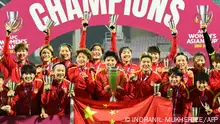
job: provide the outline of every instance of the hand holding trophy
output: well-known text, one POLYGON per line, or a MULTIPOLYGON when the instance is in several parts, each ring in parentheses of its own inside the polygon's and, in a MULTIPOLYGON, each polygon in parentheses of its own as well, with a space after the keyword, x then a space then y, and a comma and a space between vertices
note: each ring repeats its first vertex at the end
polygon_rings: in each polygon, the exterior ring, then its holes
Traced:
POLYGON ((110 22, 109 20, 110 23, 108 27, 106 24, 107 29, 110 31, 115 31, 116 29, 116 23, 119 16, 120 15, 113 14, 110 18, 110 22))
POLYGON ((115 96, 116 95, 117 85, 117 80, 119 73, 119 68, 115 67, 110 67, 108 71, 110 87, 111 89, 111 93, 112 95, 110 99, 110 102, 116 102, 117 100, 115 96))
POLYGON ((48 37, 50 34, 50 30, 53 26, 54 28, 55 23, 56 24, 53 20, 49 19, 48 19, 45 25, 45 27, 43 31, 48 37))
POLYGON ((169 60, 170 59, 166 58, 163 60, 164 64, 163 71, 161 72, 165 73, 168 73, 169 69, 169 60))
POLYGON ((86 11, 83 13, 82 24, 85 29, 88 25, 88 23, 91 17, 92 13, 87 11, 86 11))
POLYGON ((7 94, 8 97, 13 97, 15 94, 15 90, 17 87, 17 83, 15 82, 13 82, 9 80, 6 86, 10 89, 9 90, 7 94))
POLYGON ((53 78, 49 75, 45 75, 44 77, 43 75, 44 86, 44 90, 48 91, 51 90, 51 86, 53 81, 53 78))
POLYGON ((22 26, 23 22, 22 18, 18 16, 18 11, 10 11, 8 12, 7 13, 7 20, 5 22, 5 27, 8 34, 10 34, 12 32, 18 32, 16 31, 20 30, 21 26, 22 26))
POLYGON ((168 22, 169 26, 169 27, 172 33, 170 33, 174 36, 176 36, 178 32, 177 31, 176 26, 174 20, 171 20, 168 22))
POLYGON ((154 93, 154 95, 158 95, 159 93, 160 87, 160 83, 153 83, 154 93))
POLYGON ((167 98, 170 100, 172 100, 172 96, 173 92, 172 88, 167 88, 166 92, 167 90, 167 98))

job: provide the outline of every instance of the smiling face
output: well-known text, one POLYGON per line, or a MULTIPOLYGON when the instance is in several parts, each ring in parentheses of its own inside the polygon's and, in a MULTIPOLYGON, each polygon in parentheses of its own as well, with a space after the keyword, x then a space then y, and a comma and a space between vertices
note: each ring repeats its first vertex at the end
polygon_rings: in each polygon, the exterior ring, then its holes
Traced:
POLYGON ((33 73, 24 73, 23 75, 22 73, 22 78, 25 83, 32 83, 35 77, 35 74, 33 73))
POLYGON ((132 55, 131 51, 129 50, 131 49, 126 48, 124 49, 123 50, 121 54, 121 58, 123 63, 127 63, 131 61, 132 55))
POLYGON ((17 59, 18 61, 22 61, 26 59, 28 54, 28 51, 25 49, 18 49, 15 54, 16 54, 17 59))
POLYGON ((78 66, 82 67, 86 66, 86 65, 89 61, 88 57, 83 53, 81 51, 77 56, 76 61, 78 65, 78 66))
POLYGON ((69 60, 71 57, 71 52, 67 46, 61 46, 60 48, 60 52, 59 52, 61 59, 65 60, 69 60))
POLYGON ((49 49, 45 48, 41 51, 41 55, 39 56, 41 56, 41 60, 44 62, 50 62, 53 56, 52 55, 51 51, 49 49))
POLYGON ((194 67, 199 69, 204 68, 205 64, 205 60, 204 56, 196 56, 194 59, 194 67))
POLYGON ((64 65, 63 64, 59 64, 55 66, 53 70, 55 75, 54 79, 57 80, 63 80, 65 76, 66 72, 66 69, 64 65))
POLYGON ((154 63, 158 63, 160 57, 159 53, 154 52, 152 53, 148 53, 150 54, 152 58, 152 62, 154 63))
POLYGON ((93 59, 97 60, 95 59, 101 59, 102 55, 102 50, 100 46, 96 45, 97 46, 94 46, 91 52, 92 52, 92 55, 93 59))
POLYGON ((146 57, 145 57, 141 59, 140 68, 141 68, 143 72, 148 72, 152 70, 152 62, 150 58, 146 57))
POLYGON ((214 69, 219 72, 220 72, 220 62, 213 62, 214 69))
POLYGON ((106 67, 115 67, 117 63, 117 61, 114 57, 110 56, 109 56, 105 59, 104 63, 108 66, 106 67))
POLYGON ((205 90, 208 86, 208 85, 207 81, 205 81, 201 80, 203 81, 198 81, 196 82, 196 86, 199 91, 205 91, 205 90))
POLYGON ((169 81, 172 86, 176 86, 180 84, 181 80, 181 76, 180 76, 173 74, 169 76, 169 81))
POLYGON ((183 55, 178 55, 176 58, 176 63, 175 63, 177 67, 179 67, 181 70, 185 70, 188 66, 187 58, 183 55))

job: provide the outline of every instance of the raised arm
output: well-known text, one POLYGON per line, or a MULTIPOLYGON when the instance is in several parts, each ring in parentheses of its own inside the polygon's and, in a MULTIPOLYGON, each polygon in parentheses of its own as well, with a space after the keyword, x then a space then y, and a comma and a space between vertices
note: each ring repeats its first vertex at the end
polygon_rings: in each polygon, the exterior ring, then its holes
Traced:
POLYGON ((44 31, 45 36, 44 41, 44 45, 49 45, 50 43, 50 29, 47 29, 45 34, 45 32, 44 31))
POLYGON ((167 56, 166 58, 170 59, 168 60, 173 60, 177 52, 177 35, 176 35, 172 37, 172 44, 170 52, 167 56))
POLYGON ((82 48, 86 48, 86 34, 87 26, 89 25, 85 25, 83 24, 88 24, 88 21, 87 21, 83 19, 82 21, 82 25, 83 29, 82 27, 82 32, 80 40, 80 46, 78 47, 82 48))
POLYGON ((209 56, 210 68, 213 68, 211 57, 215 54, 215 51, 212 45, 209 35, 207 31, 207 25, 201 25, 201 29, 203 30, 203 35, 204 37, 206 50, 209 56))
POLYGON ((11 55, 10 51, 9 46, 10 39, 11 29, 7 29, 6 27, 7 32, 6 35, 6 37, 3 48, 3 58, 2 58, 4 65, 5 63, 6 69, 7 67, 10 73, 12 69, 16 67, 16 64, 14 60, 11 55))
POLYGON ((111 46, 110 50, 111 50, 117 53, 117 49, 116 40, 116 29, 113 29, 111 32, 111 46))

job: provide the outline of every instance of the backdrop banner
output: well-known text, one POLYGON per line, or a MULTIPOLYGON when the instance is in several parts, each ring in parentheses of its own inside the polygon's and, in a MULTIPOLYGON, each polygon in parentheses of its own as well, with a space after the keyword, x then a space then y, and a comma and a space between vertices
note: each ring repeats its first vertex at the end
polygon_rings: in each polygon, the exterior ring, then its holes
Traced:
POLYGON ((179 40, 178 45, 182 47, 191 54, 198 52, 205 52, 204 46, 204 42, 202 34, 199 24, 194 22, 195 17, 197 13, 197 5, 209 5, 209 9, 214 13, 213 19, 209 25, 208 30, 214 47, 217 48, 219 40, 220 27, 219 23, 220 17, 220 7, 211 0, 138 0, 134 1, 130 0, 80 0, 82 1, 74 0, 30 0, 23 2, 19 2, 16 0, 12 0, 6 6, 0 9, 0 49, 2 49, 5 37, 5 31, 4 26, 7 18, 6 13, 8 11, 17 11, 24 21, 21 29, 16 33, 12 34, 11 39, 10 47, 12 50, 16 43, 23 42, 27 42, 30 46, 30 53, 31 53, 43 44, 44 38, 42 31, 48 18, 50 18, 56 22, 56 24, 52 31, 51 39, 55 38, 68 32, 81 28, 81 18, 84 11, 88 11, 92 12, 92 17, 89 23, 91 26, 104 25, 108 23, 110 15, 115 14, 119 14, 119 18, 116 24, 127 26, 129 26, 146 30, 153 32, 171 40, 168 22, 170 19, 174 19, 179 33, 179 40))

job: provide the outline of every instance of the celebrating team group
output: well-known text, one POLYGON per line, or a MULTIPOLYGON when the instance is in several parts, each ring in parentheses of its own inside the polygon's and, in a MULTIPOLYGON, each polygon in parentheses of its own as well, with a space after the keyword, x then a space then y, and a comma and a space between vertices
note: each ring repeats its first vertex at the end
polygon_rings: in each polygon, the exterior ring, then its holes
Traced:
POLYGON ((50 115, 64 115, 70 113, 70 100, 73 98, 78 98, 94 100, 115 102, 120 101, 127 101, 137 99, 144 99, 154 95, 160 96, 172 101, 173 105, 173 115, 180 115, 184 117, 193 116, 192 110, 199 108, 199 114, 213 116, 220 113, 220 53, 216 52, 212 46, 210 38, 208 34, 206 24, 201 24, 201 29, 203 32, 207 53, 209 58, 205 57, 204 53, 196 53, 193 58, 193 68, 188 68, 189 62, 188 56, 181 52, 177 53, 177 41, 178 33, 175 28, 171 29, 172 33, 172 44, 170 52, 165 58, 160 58, 161 50, 156 46, 149 46, 147 50, 140 54, 139 65, 132 63, 132 49, 126 46, 117 51, 116 44, 116 24, 110 24, 109 28, 111 32, 111 46, 109 50, 104 50, 101 44, 95 43, 89 50, 86 46, 86 42, 90 40, 86 38, 86 31, 88 27, 88 20, 82 19, 82 32, 78 51, 73 51, 72 45, 66 44, 61 44, 59 48, 59 57, 55 56, 53 47, 50 44, 50 36, 53 32, 49 28, 44 31, 45 36, 44 41, 40 49, 41 65, 35 65, 28 61, 28 45, 24 43, 15 44, 14 52, 16 56, 16 60, 14 60, 12 54, 9 49, 10 36, 14 29, 7 25, 6 28, 6 37, 2 53, 3 53, 0 64, 0 115, 39 115, 43 118, 47 118, 50 115), (118 74, 115 81, 115 88, 112 87, 109 71, 116 70, 118 74), (205 63, 210 60, 210 67, 205 67, 205 63), (169 67, 169 63, 174 63, 174 67, 169 67), (155 92, 154 88, 159 86, 159 90, 155 92), (75 55, 76 63, 71 60, 75 55))

